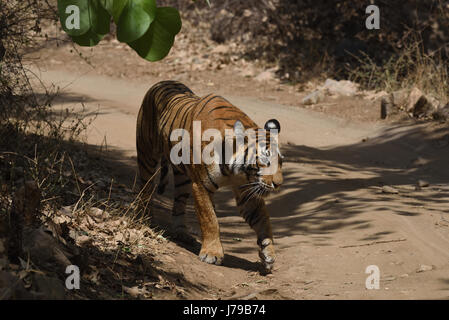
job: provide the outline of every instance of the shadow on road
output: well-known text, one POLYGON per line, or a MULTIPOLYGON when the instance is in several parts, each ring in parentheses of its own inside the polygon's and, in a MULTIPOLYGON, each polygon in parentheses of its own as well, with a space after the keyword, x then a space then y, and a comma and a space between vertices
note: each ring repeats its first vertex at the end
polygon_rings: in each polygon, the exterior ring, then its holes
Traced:
MULTIPOLYGON (((276 237, 285 237, 299 234, 308 235, 316 235, 320 245, 326 245, 325 239, 335 232, 347 227, 358 229, 368 228, 371 222, 363 214, 373 210, 383 212, 412 217, 420 214, 419 207, 425 204, 427 210, 447 214, 449 210, 447 205, 449 198, 449 173, 446 168, 449 161, 449 128, 428 124, 418 125, 398 125, 384 131, 380 136, 350 145, 319 149, 306 146, 290 145, 284 146, 283 152, 286 157, 284 164, 284 184, 280 193, 267 201, 276 237), (382 186, 392 186, 397 194, 383 192, 382 186), (418 208, 412 212, 410 206, 418 208)), ((222 217, 238 215, 232 201, 226 201, 233 195, 229 192, 224 192, 217 197, 219 204, 218 214, 222 217)), ((233 237, 238 233, 254 237, 252 233, 242 231, 245 227, 231 226, 233 232, 225 235, 233 237)), ((360 240, 377 240, 391 233, 389 230, 360 240)))
MULTIPOLYGON (((373 211, 412 217, 420 214, 419 207, 425 204, 427 210, 447 214, 449 210, 447 206, 449 196, 447 163, 449 163, 449 130, 441 125, 414 125, 397 125, 384 131, 381 135, 350 145, 327 148, 316 148, 298 145, 287 145, 283 147, 284 161, 284 184, 280 193, 273 196, 268 200, 268 209, 271 215, 275 239, 297 235, 310 236, 310 243, 322 246, 329 245, 329 241, 333 234, 347 228, 362 230, 372 226, 369 216, 363 214, 373 211), (395 193, 382 192, 382 186, 393 186, 395 193), (424 181, 421 187, 417 187, 420 180, 424 181), (410 206, 417 210, 409 210, 410 206)), ((241 257, 247 254, 256 257, 257 249, 255 234, 238 215, 234 200, 230 191, 223 191, 216 194, 217 214, 220 220, 222 240, 228 254, 224 264, 229 267, 255 271, 259 269, 258 264, 241 257)), ((120 150, 109 150, 108 160, 123 183, 132 185, 136 176, 135 158, 124 161, 120 150)), ((169 229, 169 225, 172 202, 171 196, 173 188, 171 185, 163 199, 164 207, 156 210, 155 215, 161 229, 169 229)), ((187 217, 189 226, 193 229, 198 240, 200 234, 192 204, 189 204, 187 217)), ((394 230, 387 230, 368 236, 361 236, 359 241, 375 241, 391 234, 394 230)), ((196 255, 199 250, 199 242, 194 247, 177 243, 196 255)))

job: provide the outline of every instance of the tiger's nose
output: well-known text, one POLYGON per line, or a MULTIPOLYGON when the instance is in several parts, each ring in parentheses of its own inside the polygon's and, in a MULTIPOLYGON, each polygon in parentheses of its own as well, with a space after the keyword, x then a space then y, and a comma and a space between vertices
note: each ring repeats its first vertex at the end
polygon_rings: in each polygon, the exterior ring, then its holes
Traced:
POLYGON ((276 189, 278 189, 281 185, 283 182, 283 177, 281 173, 276 173, 273 177, 272 182, 272 186, 276 189))

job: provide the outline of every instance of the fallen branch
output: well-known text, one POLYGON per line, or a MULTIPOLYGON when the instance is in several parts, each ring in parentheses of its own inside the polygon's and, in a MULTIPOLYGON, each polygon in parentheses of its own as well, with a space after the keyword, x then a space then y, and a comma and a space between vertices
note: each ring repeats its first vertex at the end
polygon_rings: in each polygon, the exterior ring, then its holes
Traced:
POLYGON ((408 240, 405 238, 399 238, 401 239, 386 240, 382 240, 376 241, 369 243, 357 245, 352 245, 340 246, 340 248, 347 248, 356 247, 369 246, 379 244, 389 243, 396 242, 400 242, 408 240))

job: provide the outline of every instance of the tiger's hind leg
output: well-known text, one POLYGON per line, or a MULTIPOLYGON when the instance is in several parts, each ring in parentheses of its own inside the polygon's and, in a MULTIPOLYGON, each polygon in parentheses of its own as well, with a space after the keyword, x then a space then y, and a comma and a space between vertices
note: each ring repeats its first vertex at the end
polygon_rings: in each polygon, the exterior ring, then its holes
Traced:
POLYGON ((152 96, 150 91, 145 97, 138 114, 136 130, 136 140, 137 160, 141 186, 139 205, 139 215, 147 215, 150 213, 149 206, 150 199, 155 188, 155 176, 160 159, 161 161, 160 141, 157 129, 157 109, 154 104, 152 96))
POLYGON ((186 208, 187 202, 192 192, 192 182, 190 178, 174 167, 172 167, 174 175, 174 203, 172 211, 172 227, 176 238, 184 242, 190 243, 197 242, 190 234, 187 227, 185 222, 185 218, 186 208))
POLYGON ((257 237, 257 243, 259 246, 259 256, 264 267, 268 273, 272 270, 275 260, 275 253, 271 225, 268 213, 266 209, 265 202, 264 200, 258 197, 252 197, 251 190, 240 191, 239 189, 235 188, 233 189, 238 207, 241 214, 245 220, 256 233, 257 237))

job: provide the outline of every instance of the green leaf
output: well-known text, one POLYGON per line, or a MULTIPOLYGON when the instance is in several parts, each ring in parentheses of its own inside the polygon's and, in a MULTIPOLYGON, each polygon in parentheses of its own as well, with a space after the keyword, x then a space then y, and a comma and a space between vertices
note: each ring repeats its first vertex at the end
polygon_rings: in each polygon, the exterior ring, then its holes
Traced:
POLYGON ((156 15, 156 4, 155 0, 133 0, 128 2, 121 14, 117 27, 117 37, 119 41, 129 43, 141 38, 148 30, 156 15))
POLYGON ((133 3, 142 7, 149 15, 152 21, 155 19, 157 7, 156 4, 156 0, 133 0, 133 3))
POLYGON ((167 7, 161 7, 156 9, 156 17, 149 29, 145 34, 146 35, 128 44, 143 58, 150 61, 158 61, 167 56, 174 42, 174 39, 181 29, 182 25, 179 13, 175 8, 167 7))
POLYGON ((89 30, 86 34, 79 36, 71 36, 72 40, 76 43, 81 46, 89 46, 89 47, 97 45, 102 39, 105 35, 100 35, 91 30, 89 30))
POLYGON ((58 10, 63 30, 71 36, 80 36, 85 34, 91 30, 96 33, 101 34, 107 34, 109 31, 111 17, 107 11, 103 7, 100 3, 100 0, 58 0, 58 10), (70 6, 74 6, 79 9, 79 21, 76 21, 75 11, 70 10, 70 6))
POLYGON ((91 5, 93 10, 91 11, 92 31, 93 31, 101 35, 104 35, 110 33, 111 16, 108 12, 108 11, 104 9, 99 0, 92 0, 91 5))
POLYGON ((163 28, 169 31, 172 35, 172 36, 176 36, 181 30, 182 26, 182 23, 180 15, 177 9, 170 7, 159 7, 156 11, 157 21, 161 24, 163 28))
POLYGON ((128 3, 128 0, 100 0, 100 1, 102 5, 109 13, 113 18, 115 23, 117 24, 119 20, 123 10, 128 3))

